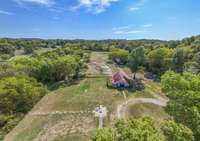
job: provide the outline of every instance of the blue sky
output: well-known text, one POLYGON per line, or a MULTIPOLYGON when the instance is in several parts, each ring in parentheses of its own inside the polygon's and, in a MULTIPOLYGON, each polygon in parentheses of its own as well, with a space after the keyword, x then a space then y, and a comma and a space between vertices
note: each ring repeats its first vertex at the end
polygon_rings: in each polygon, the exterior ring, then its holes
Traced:
POLYGON ((139 39, 143 38, 152 39, 164 39, 168 40, 173 39, 179 39, 190 36, 200 34, 200 0, 0 0, 0 37, 11 37, 15 38, 19 37, 34 38, 45 38, 80 39, 139 39))

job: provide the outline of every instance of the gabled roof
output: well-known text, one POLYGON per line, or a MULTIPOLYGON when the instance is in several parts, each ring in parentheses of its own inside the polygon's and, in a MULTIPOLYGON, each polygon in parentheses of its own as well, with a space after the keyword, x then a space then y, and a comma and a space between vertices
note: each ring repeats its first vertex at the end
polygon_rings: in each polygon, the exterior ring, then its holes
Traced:
POLYGON ((131 79, 124 71, 120 70, 120 71, 116 73, 112 76, 110 80, 111 80, 111 82, 115 84, 118 83, 127 83, 127 80, 131 80, 131 79))

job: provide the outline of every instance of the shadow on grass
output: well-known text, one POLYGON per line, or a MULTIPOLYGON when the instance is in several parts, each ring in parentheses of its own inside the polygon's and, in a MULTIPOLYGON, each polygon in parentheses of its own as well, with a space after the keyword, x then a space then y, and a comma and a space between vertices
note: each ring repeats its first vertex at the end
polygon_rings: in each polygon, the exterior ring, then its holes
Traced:
POLYGON ((114 87, 110 85, 107 83, 107 87, 110 89, 117 89, 119 91, 124 91, 125 90, 131 92, 141 91, 145 89, 145 87, 143 83, 141 82, 135 82, 135 81, 131 83, 129 87, 114 87))
POLYGON ((85 79, 83 78, 78 78, 80 79, 75 79, 68 81, 70 80, 65 80, 53 83, 49 83, 46 85, 48 90, 51 91, 57 90, 58 89, 63 88, 67 86, 70 86, 79 84, 81 80, 85 79))

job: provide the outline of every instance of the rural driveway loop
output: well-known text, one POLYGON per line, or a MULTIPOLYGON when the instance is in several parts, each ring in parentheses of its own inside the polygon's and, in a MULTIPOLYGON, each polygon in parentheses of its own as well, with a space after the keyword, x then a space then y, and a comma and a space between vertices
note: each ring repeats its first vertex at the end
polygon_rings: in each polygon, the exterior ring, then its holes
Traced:
POLYGON ((161 106, 162 107, 166 106, 168 101, 167 99, 161 98, 158 99, 154 98, 132 98, 130 99, 129 99, 126 101, 122 103, 117 106, 117 118, 119 119, 125 117, 125 106, 130 105, 138 104, 143 103, 149 103, 161 106))

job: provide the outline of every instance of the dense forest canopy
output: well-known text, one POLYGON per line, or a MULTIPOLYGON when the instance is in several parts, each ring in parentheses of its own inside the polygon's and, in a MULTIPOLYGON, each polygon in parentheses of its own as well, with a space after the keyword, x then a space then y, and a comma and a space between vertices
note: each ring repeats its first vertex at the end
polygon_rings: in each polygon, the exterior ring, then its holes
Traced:
POLYGON ((32 54, 37 55, 40 49, 53 49, 67 47, 73 48, 74 51, 78 47, 84 50, 95 51, 111 51, 110 57, 115 60, 119 59, 121 63, 127 63, 127 55, 124 50, 131 52, 136 48, 140 47, 144 47, 145 51, 145 57, 146 61, 145 66, 148 70, 158 75, 162 75, 165 71, 171 69, 177 72, 183 72, 184 70, 191 71, 195 73, 199 73, 200 53, 199 55, 200 47, 200 36, 193 36, 195 37, 186 38, 182 40, 178 41, 173 41, 151 40, 59 40, 61 39, 53 40, 31 39, 14 39, 4 38, 0 39, 0 48, 1 60, 6 60, 18 53, 25 54, 32 54), (116 48, 122 50, 117 51, 116 48))

